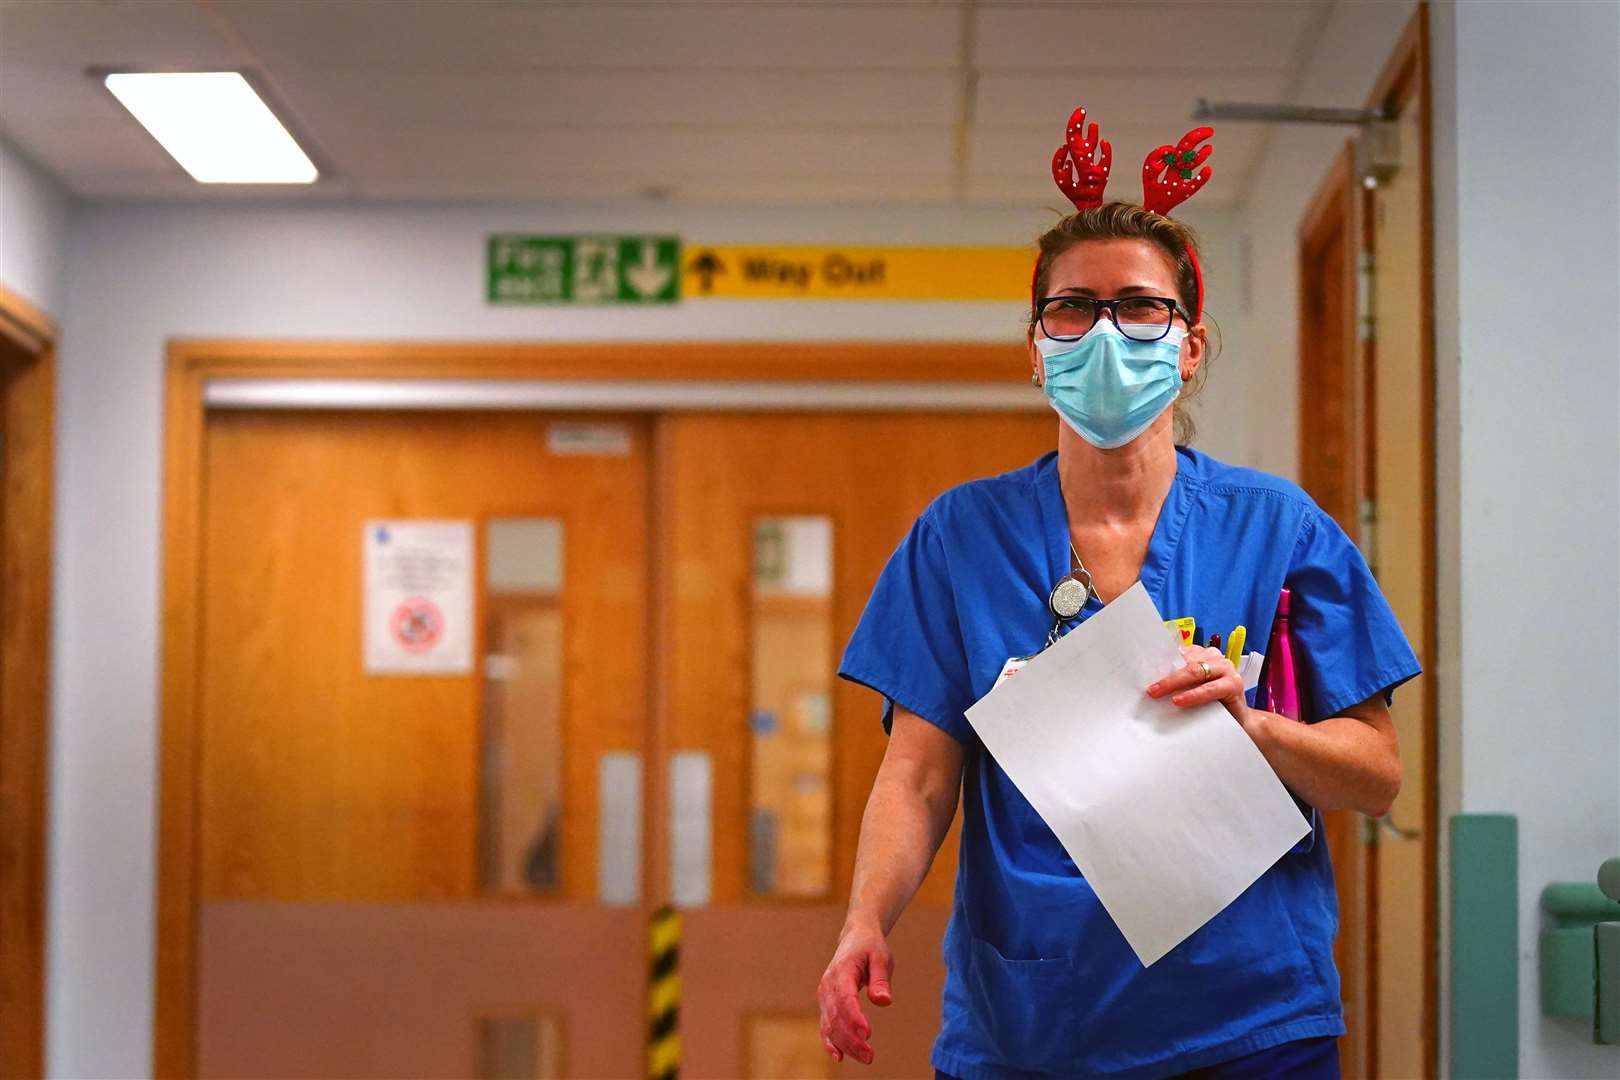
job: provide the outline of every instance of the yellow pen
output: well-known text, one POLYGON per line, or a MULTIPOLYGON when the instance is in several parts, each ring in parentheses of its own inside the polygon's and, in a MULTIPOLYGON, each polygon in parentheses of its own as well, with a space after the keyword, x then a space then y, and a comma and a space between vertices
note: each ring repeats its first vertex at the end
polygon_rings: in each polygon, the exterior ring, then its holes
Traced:
POLYGON ((1227 645, 1227 658, 1235 666, 1240 666, 1244 655, 1243 649, 1246 643, 1246 627, 1239 625, 1233 629, 1229 637, 1227 645))

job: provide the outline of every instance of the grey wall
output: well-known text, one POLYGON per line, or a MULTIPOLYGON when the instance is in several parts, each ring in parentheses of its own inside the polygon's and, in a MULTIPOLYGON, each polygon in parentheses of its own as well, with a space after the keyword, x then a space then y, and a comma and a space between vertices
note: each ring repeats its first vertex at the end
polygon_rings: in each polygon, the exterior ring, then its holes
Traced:
POLYGON ((64 189, 0 135, 0 282, 54 317, 59 311, 63 282, 63 262, 71 202, 64 189))
POLYGON ((1541 1018, 1538 999, 1539 893, 1549 881, 1593 881, 1600 860, 1620 854, 1620 415, 1620 358, 1615 315, 1620 303, 1620 7, 1612 3, 1506 3, 1437 4, 1432 24, 1435 52, 1436 206, 1442 636, 1451 636, 1456 675, 1450 705, 1442 710, 1446 810, 1516 813, 1520 830, 1520 1075, 1538 1077, 1615 1075, 1620 1049, 1592 1046, 1590 1024, 1541 1018))
MULTIPOLYGON (((48 1050, 51 1076, 135 1076, 150 1068, 157 744, 161 370, 165 340, 173 336, 473 340, 823 339, 1016 341, 1022 338, 1024 304, 693 302, 662 310, 491 308, 482 300, 484 243, 488 232, 676 232, 706 242, 1029 243, 1055 216, 1029 211, 576 209, 532 207, 182 208, 145 205, 83 208, 74 215, 60 372, 57 621, 55 626, 48 1050)), ((1243 318, 1223 279, 1237 263, 1238 232, 1229 212, 1186 213, 1209 240, 1210 301, 1226 326, 1227 345, 1200 407, 1201 446, 1219 455, 1245 455, 1243 318)), ((1027 383, 1022 366, 1008 370, 1009 382, 1027 383)))

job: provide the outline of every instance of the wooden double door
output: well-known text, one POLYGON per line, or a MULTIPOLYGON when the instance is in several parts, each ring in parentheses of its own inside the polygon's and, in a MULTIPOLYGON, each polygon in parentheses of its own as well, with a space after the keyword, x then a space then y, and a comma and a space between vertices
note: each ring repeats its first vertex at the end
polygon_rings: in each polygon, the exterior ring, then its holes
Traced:
MULTIPOLYGON (((649 1014, 678 1006, 681 1071, 690 1076, 831 1076, 816 1035, 814 989, 843 917, 861 811, 884 748, 876 696, 833 678, 838 656, 888 555, 928 499, 953 483, 1027 464, 1054 442, 1050 413, 688 413, 651 415, 217 410, 201 424, 193 888, 193 1059, 199 1076, 631 1077, 648 1070, 649 1014), (681 911, 678 984, 649 978, 649 923, 670 902, 681 911)), ((926 1076, 942 977, 939 947, 955 870, 954 834, 897 932, 897 1005, 877 1016, 878 1076, 926 1076)))

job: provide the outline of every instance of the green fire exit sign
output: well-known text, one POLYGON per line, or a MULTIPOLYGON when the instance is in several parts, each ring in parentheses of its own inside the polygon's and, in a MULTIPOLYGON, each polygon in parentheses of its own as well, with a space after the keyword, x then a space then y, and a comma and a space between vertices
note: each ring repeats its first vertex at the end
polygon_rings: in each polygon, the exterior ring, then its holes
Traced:
POLYGON ((537 236, 518 234, 498 234, 488 237, 487 299, 494 304, 575 304, 582 305, 672 303, 680 297, 680 240, 671 236, 537 236))

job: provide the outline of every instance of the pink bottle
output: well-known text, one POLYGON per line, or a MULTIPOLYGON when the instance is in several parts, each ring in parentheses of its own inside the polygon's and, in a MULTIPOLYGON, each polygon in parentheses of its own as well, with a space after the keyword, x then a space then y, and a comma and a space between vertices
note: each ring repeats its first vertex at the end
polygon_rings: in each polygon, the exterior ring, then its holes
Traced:
POLYGON ((1290 623, 1291 592, 1287 587, 1280 589, 1278 604, 1259 687, 1258 704, 1260 709, 1302 721, 1301 697, 1290 623))
MULTIPOLYGON (((1278 605, 1257 694, 1258 708, 1303 722, 1301 683, 1290 620, 1291 592, 1285 587, 1280 590, 1278 605)), ((1296 805, 1311 825, 1310 831, 1291 850, 1291 854, 1308 853, 1314 848, 1321 821, 1320 814, 1290 789, 1296 805)))

